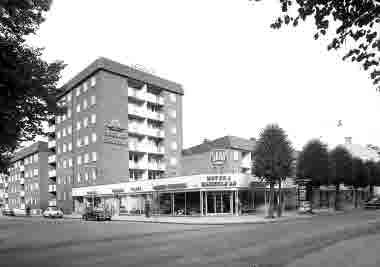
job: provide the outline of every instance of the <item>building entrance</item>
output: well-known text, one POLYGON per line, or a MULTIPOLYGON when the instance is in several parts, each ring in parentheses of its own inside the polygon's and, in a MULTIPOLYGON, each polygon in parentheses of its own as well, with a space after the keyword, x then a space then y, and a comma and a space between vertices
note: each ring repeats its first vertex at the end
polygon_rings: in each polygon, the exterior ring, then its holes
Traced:
POLYGON ((207 192, 206 195, 207 214, 232 214, 232 206, 233 196, 232 192, 228 191, 216 191, 214 192, 207 192))

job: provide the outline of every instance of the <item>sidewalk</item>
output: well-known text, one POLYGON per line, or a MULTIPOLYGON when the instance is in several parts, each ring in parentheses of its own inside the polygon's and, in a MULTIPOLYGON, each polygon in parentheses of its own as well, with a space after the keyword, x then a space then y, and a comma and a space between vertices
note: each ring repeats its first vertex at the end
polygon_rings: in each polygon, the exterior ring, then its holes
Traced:
MULTIPOLYGON (((150 223, 162 223, 181 224, 204 225, 214 225, 237 224, 255 224, 272 223, 292 220, 299 219, 307 219, 312 217, 312 215, 304 214, 298 214, 298 212, 285 212, 281 218, 266 219, 264 214, 254 215, 250 215, 236 216, 232 215, 218 216, 206 216, 202 217, 198 216, 153 216, 148 218, 143 215, 121 215, 113 216, 111 220, 115 221, 141 222, 150 223)), ((72 219, 81 219, 81 215, 77 214, 73 214, 71 215, 65 215, 65 218, 72 219)))

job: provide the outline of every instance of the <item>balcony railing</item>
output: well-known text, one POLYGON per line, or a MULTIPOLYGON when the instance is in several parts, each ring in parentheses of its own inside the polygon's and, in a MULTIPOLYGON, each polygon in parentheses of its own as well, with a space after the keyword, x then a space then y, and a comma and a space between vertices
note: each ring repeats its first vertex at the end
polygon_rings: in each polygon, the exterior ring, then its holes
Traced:
POLYGON ((146 129, 147 135, 148 135, 156 137, 161 137, 163 138, 165 136, 164 131, 163 129, 155 128, 148 128, 146 129))
POLYGON ((52 199, 54 200, 49 200, 48 202, 49 206, 56 206, 57 204, 57 203, 56 199, 52 199))
POLYGON ((164 114, 160 112, 151 111, 147 111, 146 115, 147 115, 148 118, 161 121, 164 121, 164 114))
POLYGON ((48 147, 49 149, 57 147, 56 146, 56 141, 54 140, 52 140, 48 142, 48 147))
POLYGON ((144 97, 144 92, 140 90, 130 87, 128 87, 128 96, 131 97, 141 100, 145 100, 144 97))
POLYGON ((165 164, 156 162, 150 162, 149 165, 149 169, 152 170, 160 170, 164 171, 166 168, 165 164))
POLYGON ((152 145, 148 147, 148 151, 146 152, 160 154, 164 154, 165 152, 165 150, 163 146, 158 146, 152 145))
POLYGON ((128 113, 136 116, 143 117, 145 118, 146 116, 147 111, 144 108, 133 105, 128 105, 128 113))
POLYGON ((57 177, 56 176, 56 170, 55 169, 53 170, 49 170, 48 174, 49 178, 57 177))
POLYGON ((50 184, 48 189, 50 193, 51 192, 56 192, 56 185, 54 184, 50 184))
POLYGON ((148 92, 145 96, 146 100, 152 103, 162 105, 164 104, 164 98, 161 96, 156 95, 149 93, 148 92))
POLYGON ((137 162, 133 161, 129 161, 129 168, 132 169, 147 169, 147 165, 146 162, 141 162, 143 161, 137 162))
POLYGON ((51 164, 56 163, 56 155, 50 155, 48 158, 48 163, 51 164))

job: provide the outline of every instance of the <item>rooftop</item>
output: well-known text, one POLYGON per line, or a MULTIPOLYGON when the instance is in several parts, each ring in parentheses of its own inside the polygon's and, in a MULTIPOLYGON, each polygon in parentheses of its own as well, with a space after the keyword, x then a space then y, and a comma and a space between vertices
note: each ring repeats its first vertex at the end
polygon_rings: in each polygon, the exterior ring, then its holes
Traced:
POLYGON ((109 59, 108 58, 100 57, 93 62, 83 70, 61 87, 62 95, 71 90, 84 80, 91 76, 97 71, 102 70, 122 76, 145 82, 150 85, 156 86, 162 89, 183 95, 183 90, 182 85, 159 77, 128 66, 109 59))
POLYGON ((31 145, 22 149, 15 153, 14 157, 11 160, 12 163, 29 155, 38 152, 49 152, 47 142, 39 141, 35 143, 34 143, 31 145))

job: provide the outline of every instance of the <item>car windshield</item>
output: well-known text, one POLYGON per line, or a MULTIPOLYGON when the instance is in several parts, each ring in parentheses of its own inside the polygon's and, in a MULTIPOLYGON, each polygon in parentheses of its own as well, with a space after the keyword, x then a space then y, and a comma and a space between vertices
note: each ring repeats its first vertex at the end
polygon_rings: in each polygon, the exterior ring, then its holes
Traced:
POLYGON ((48 210, 54 211, 59 210, 55 207, 52 207, 48 208, 48 210))

